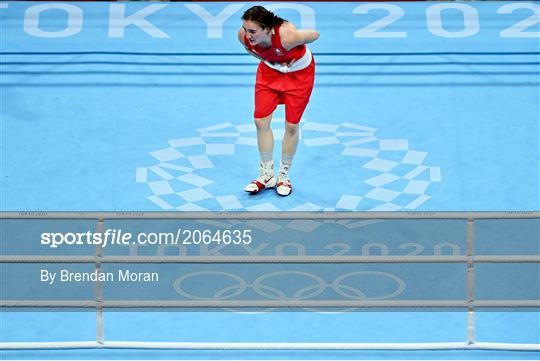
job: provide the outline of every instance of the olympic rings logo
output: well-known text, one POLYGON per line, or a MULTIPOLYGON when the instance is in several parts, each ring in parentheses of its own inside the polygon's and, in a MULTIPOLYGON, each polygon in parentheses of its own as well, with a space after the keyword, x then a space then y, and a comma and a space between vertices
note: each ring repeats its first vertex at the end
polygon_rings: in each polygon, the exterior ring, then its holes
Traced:
POLYGON ((268 273, 260 276, 250 283, 243 278, 235 274, 221 271, 200 271, 187 274, 177 278, 173 285, 174 289, 179 295, 192 300, 229 300, 234 299, 250 290, 267 299, 274 300, 299 300, 314 299, 328 290, 332 290, 336 294, 347 299, 357 300, 362 299, 380 300, 393 298, 401 294, 406 288, 404 280, 394 274, 378 271, 356 271, 340 275, 330 282, 326 282, 322 277, 311 273, 299 271, 280 271, 268 273), (205 297, 188 292, 184 285, 190 281, 199 284, 209 284, 208 278, 215 280, 222 277, 227 278, 235 284, 217 289, 212 295, 205 297), (310 285, 296 290, 284 290, 273 286, 271 281, 279 277, 286 280, 288 286, 292 286, 290 280, 295 277, 304 278, 310 285), (381 295, 368 295, 367 290, 361 288, 368 283, 380 285, 384 282, 393 284, 392 290, 381 295), (346 281, 354 278, 358 280, 352 285, 348 285, 346 281), (359 282, 362 278, 367 281, 359 282))

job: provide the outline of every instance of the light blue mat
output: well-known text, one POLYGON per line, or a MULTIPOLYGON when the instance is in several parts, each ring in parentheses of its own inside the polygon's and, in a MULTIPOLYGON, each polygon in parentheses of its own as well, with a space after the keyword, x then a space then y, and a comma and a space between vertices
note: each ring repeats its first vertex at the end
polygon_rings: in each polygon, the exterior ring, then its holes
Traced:
MULTIPOLYGON (((311 46, 317 61, 316 89, 302 121, 302 140, 291 173, 295 191, 291 198, 277 198, 272 191, 253 198, 243 192, 243 186, 256 176, 258 160, 252 116, 255 60, 244 53, 235 36, 245 4, 234 3, 114 4, 62 4, 67 10, 46 8, 54 5, 7 2, 0 13, 2 17, 3 165, 2 209, 7 210, 290 210, 538 210, 540 202, 538 22, 519 32, 513 28, 522 20, 529 18, 538 4, 475 3, 461 4, 402 3, 366 6, 353 3, 306 3, 289 6, 303 9, 303 24, 297 10, 283 9, 278 13, 298 24, 315 25, 322 37, 311 46), (373 35, 363 34, 377 19, 403 12, 402 16, 373 35), (67 11, 83 18, 66 29, 67 11), (33 15, 39 19, 37 26, 23 20, 33 15), (70 28, 73 35, 63 36, 70 28), (213 18, 213 27, 205 26, 213 18)), ((278 140, 283 129, 283 109, 277 111, 273 122, 278 140)), ((279 141, 274 154, 279 161, 279 141)))
MULTIPOLYGON (((291 171, 294 193, 283 199, 270 190, 254 197, 243 193, 243 187, 257 174, 258 158, 252 115, 256 60, 245 54, 236 37, 241 15, 250 3, 73 3, 1 2, 0 6, 1 54, 1 210, 102 211, 206 210, 491 211, 540 210, 540 46, 539 5, 533 2, 289 3, 269 3, 277 13, 301 27, 316 27, 322 37, 310 47, 318 64, 315 89, 301 124, 301 142, 291 171)), ((106 313, 107 339, 131 341, 445 342, 466 340, 466 314, 458 312, 377 312, 336 314, 298 313, 244 314, 215 312, 199 313, 106 313)), ((451 351, 431 352, 199 352, 123 350, 80 350, 72 351, 2 351, 2 359, 426 359, 538 359, 538 352, 451 351)), ((95 340, 95 314, 91 313, 1 313, 2 342, 95 340)), ((540 325, 537 312, 479 312, 477 319, 479 341, 540 343, 540 325)), ((272 121, 277 141, 283 132, 284 110, 279 108, 272 121)), ((276 141, 275 158, 279 161, 280 145, 276 141)))

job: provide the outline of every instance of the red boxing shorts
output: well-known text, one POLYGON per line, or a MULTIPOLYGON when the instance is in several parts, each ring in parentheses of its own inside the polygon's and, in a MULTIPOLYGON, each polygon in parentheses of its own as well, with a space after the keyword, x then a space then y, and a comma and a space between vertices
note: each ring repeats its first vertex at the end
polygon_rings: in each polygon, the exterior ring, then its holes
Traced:
POLYGON ((310 65, 304 69, 292 72, 284 73, 271 68, 262 62, 259 64, 256 77, 255 92, 255 106, 254 117, 258 119, 269 116, 276 108, 278 104, 285 104, 286 121, 295 124, 299 122, 308 103, 313 88, 315 75, 315 63, 313 58, 310 65))

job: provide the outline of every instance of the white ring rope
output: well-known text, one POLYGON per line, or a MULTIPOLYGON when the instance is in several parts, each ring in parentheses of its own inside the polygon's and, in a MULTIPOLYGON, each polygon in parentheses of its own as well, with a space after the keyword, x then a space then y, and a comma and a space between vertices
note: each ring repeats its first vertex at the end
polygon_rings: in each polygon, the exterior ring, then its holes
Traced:
MULTIPOLYGON (((182 264, 340 264, 363 263, 460 263, 467 263, 469 257, 465 256, 100 256, 99 263, 124 263, 161 264, 165 263, 182 264)), ((9 255, 0 257, 0 263, 96 263, 96 256, 30 256, 9 255)), ((540 255, 510 255, 506 256, 492 255, 471 256, 475 263, 540 263, 540 255)))
MULTIPOLYGON (((83 300, 79 301, 69 300, 0 300, 0 307, 9 308, 93 308, 97 307, 126 309, 133 308, 466 308, 470 306, 471 302, 464 300, 307 300, 303 299, 259 300, 202 300, 154 300, 150 301, 140 300, 106 300, 98 302, 94 300, 83 300)), ((472 302, 474 308, 540 308, 540 300, 516 300, 506 299, 504 300, 476 300, 472 302)))
POLYGON ((47 211, 41 212, 5 212, 0 212, 0 219, 93 219, 97 220, 104 219, 158 219, 169 220, 173 219, 198 220, 232 219, 239 220, 264 220, 287 219, 294 220, 301 219, 316 220, 371 219, 448 219, 463 220, 472 219, 476 220, 487 219, 540 219, 540 212, 526 211, 491 212, 344 212, 330 212, 326 211, 314 212, 298 212, 294 211, 280 212, 227 212, 223 211, 215 212, 165 212, 161 211, 151 212, 51 212, 47 211))
POLYGON ((101 344, 94 341, 82 342, 20 342, 0 343, 0 349, 68 349, 99 348, 116 349, 120 348, 129 349, 164 349, 187 350, 304 350, 316 350, 320 351, 337 350, 347 351, 352 350, 379 350, 383 351, 390 350, 409 350, 413 351, 426 350, 488 350, 511 351, 540 351, 540 344, 510 343, 499 343, 479 342, 472 344, 460 342, 406 343, 294 343, 287 342, 265 343, 248 342, 244 343, 231 342, 224 343, 212 342, 139 342, 106 341, 101 344))

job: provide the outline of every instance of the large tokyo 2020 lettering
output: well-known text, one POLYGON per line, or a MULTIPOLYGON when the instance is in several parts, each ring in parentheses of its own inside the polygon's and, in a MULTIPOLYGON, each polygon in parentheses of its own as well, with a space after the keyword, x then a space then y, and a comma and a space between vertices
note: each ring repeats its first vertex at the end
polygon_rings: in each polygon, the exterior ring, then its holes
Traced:
MULTIPOLYGON (((482 11, 471 4, 453 3, 427 5, 424 11, 426 30, 434 36, 444 38, 468 38, 481 32, 481 24, 491 21, 483 15, 495 16, 501 20, 507 19, 512 14, 511 24, 499 32, 499 38, 540 38, 540 33, 537 29, 540 19, 540 6, 533 3, 513 3, 501 5, 496 9, 495 15, 482 11), (453 24, 456 15, 462 18, 461 29, 455 29, 460 25, 453 24)), ((129 4, 109 4, 108 9, 101 9, 103 21, 108 21, 108 38, 126 38, 126 29, 134 27, 153 38, 173 38, 174 28, 170 28, 169 16, 163 18, 167 19, 167 25, 161 23, 158 15, 168 11, 169 7, 174 7, 175 13, 186 8, 206 29, 206 39, 219 39, 224 37, 225 24, 232 21, 237 21, 246 4, 242 3, 231 3, 223 6, 219 11, 209 10, 202 4, 157 4, 133 7, 129 4)), ((91 31, 95 27, 86 25, 85 7, 67 3, 45 3, 43 4, 28 4, 25 10, 22 25, 24 32, 31 36, 41 38, 65 38, 74 36, 83 31, 91 31), (54 30, 49 28, 54 25, 54 30)), ((348 22, 351 26, 358 21, 371 21, 351 33, 345 28, 353 38, 408 38, 411 34, 406 31, 396 31, 408 14, 417 11, 410 7, 387 3, 358 4, 351 12, 356 16, 348 22), (375 16, 377 20, 370 20, 375 16)), ((293 12, 301 28, 316 28, 317 15, 322 16, 322 12, 316 12, 319 8, 297 3, 268 4, 267 8, 278 13, 282 11, 293 12)), ((15 7, 8 3, 1 3, 0 10, 10 12, 15 7)), ((180 13, 185 20, 185 15, 180 13)))
MULTIPOLYGON (((425 12, 426 20, 426 28, 432 34, 439 37, 448 38, 463 38, 472 36, 476 34, 480 31, 480 17, 477 9, 471 5, 458 3, 446 3, 432 5, 426 8, 425 12), (458 12, 463 18, 463 28, 460 30, 447 30, 445 27, 445 16, 447 20, 451 12, 458 12)), ((354 14, 364 15, 373 12, 381 11, 386 12, 382 17, 374 21, 354 32, 354 37, 359 38, 406 38, 409 34, 404 31, 383 31, 383 29, 392 25, 399 25, 399 20, 403 18, 406 14, 403 8, 397 5, 384 3, 376 4, 363 4, 356 7, 353 11, 354 14)), ((505 4, 497 9, 497 14, 511 14, 516 11, 523 10, 533 11, 531 15, 504 29, 500 33, 500 38, 536 38, 540 37, 540 32, 530 30, 540 22, 540 6, 528 3, 514 3, 512 4, 505 4)))

